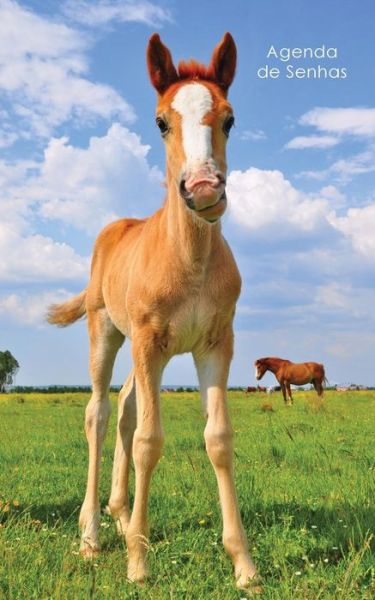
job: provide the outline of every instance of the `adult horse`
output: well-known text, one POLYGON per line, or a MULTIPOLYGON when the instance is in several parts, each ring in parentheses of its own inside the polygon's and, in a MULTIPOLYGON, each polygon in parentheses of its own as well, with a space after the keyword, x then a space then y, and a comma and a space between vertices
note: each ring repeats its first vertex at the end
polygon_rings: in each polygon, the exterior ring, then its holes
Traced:
POLYGON ((102 448, 110 410, 108 392, 115 357, 126 336, 132 340, 133 369, 120 393, 118 424, 111 493, 108 508, 126 539, 128 550, 128 578, 140 582, 148 575, 146 555, 148 532, 147 508, 151 476, 161 454, 163 443, 159 393, 163 369, 173 355, 191 351, 196 365, 207 422, 204 432, 207 452, 216 473, 223 516, 223 543, 233 562, 238 587, 246 587, 255 581, 256 570, 250 556, 237 502, 233 472, 233 435, 228 413, 226 395, 227 378, 233 350, 233 332, 232 323, 241 285, 240 275, 230 249, 222 236, 220 219, 226 208, 226 142, 235 117, 226 96, 236 71, 236 46, 230 34, 226 33, 214 52, 208 68, 194 61, 180 63, 176 69, 169 51, 156 33, 150 38, 147 54, 149 74, 157 93, 156 123, 165 142, 167 193, 163 207, 147 219, 122 219, 104 228, 95 243, 90 281, 86 289, 67 302, 50 307, 49 322, 64 327, 86 314, 89 328, 92 395, 86 410, 85 426, 89 449, 89 468, 86 494, 80 514, 80 525, 82 530, 81 553, 90 558, 99 551, 99 513, 98 482, 102 448), (135 469, 135 493, 133 509, 130 515, 128 495, 129 462, 132 452, 135 469))
POLYGON ((266 371, 272 372, 275 376, 281 387, 285 403, 290 405, 294 403, 291 392, 291 384, 299 385, 303 385, 308 383, 312 383, 319 397, 323 397, 323 385, 326 381, 324 366, 322 364, 314 362, 296 363, 292 363, 291 361, 274 357, 269 357, 257 359, 254 364, 255 368, 255 376, 258 381, 262 378, 266 371))

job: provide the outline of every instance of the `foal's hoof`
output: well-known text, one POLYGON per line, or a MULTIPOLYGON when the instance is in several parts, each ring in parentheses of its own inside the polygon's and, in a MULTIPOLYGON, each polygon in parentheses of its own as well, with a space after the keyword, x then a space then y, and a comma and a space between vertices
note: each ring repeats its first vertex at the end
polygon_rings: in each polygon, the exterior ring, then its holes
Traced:
POLYGON ((252 578, 242 578, 242 576, 237 580, 236 585, 237 588, 246 592, 246 597, 252 597, 256 595, 262 594, 263 590, 259 576, 256 576, 252 578))
POLYGON ((242 565, 238 565, 235 570, 236 583, 236 587, 242 590, 246 590, 248 596, 251 596, 262 593, 263 589, 260 583, 260 578, 257 573, 256 568, 254 564, 250 559, 245 561, 242 565))
POLYGON ((142 584, 150 576, 149 570, 147 565, 144 561, 138 560, 133 561, 129 561, 128 566, 127 579, 131 582, 142 584))
POLYGON ((93 541, 88 538, 81 540, 80 551, 80 553, 83 559, 86 560, 91 560, 97 557, 100 553, 100 545, 96 542, 93 541))

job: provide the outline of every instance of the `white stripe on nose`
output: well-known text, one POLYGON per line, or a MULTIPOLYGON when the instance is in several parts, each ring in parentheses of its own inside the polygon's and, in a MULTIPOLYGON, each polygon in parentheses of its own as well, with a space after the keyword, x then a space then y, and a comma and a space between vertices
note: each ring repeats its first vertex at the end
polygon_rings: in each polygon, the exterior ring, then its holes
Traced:
POLYGON ((182 120, 182 138, 187 167, 203 162, 212 157, 211 127, 203 124, 202 121, 204 117, 212 108, 213 101, 211 93, 203 84, 191 83, 182 86, 176 94, 171 105, 181 116, 182 120))

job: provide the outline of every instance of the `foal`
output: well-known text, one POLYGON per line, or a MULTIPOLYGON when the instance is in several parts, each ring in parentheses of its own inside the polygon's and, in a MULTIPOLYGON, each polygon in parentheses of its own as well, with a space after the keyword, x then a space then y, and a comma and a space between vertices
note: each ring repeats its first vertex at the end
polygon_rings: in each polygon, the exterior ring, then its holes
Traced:
POLYGON ((240 275, 230 249, 222 236, 220 219, 226 208, 226 142, 235 119, 226 95, 236 68, 236 47, 230 34, 226 33, 214 52, 208 68, 194 61, 181 62, 176 70, 169 52, 156 33, 150 38, 147 55, 149 74, 158 96, 156 120, 166 147, 167 196, 163 207, 148 219, 122 219, 104 228, 95 243, 90 281, 86 289, 68 302, 50 307, 49 322, 64 327, 87 314, 90 342, 90 368, 92 383, 92 396, 87 406, 85 426, 89 449, 89 461, 87 489, 80 515, 82 533, 81 554, 90 558, 99 551, 98 531, 100 511, 98 492, 99 465, 110 409, 108 394, 114 359, 125 338, 131 338, 134 367, 120 393, 117 435, 109 509, 126 539, 128 550, 128 578, 139 582, 148 575, 146 556, 148 531, 147 512, 149 490, 152 472, 160 457, 163 444, 159 391, 163 369, 173 355, 191 351, 196 365, 207 422, 204 432, 207 452, 216 474, 223 517, 223 543, 233 562, 238 587, 247 587, 257 574, 250 557, 237 503, 233 472, 233 436, 227 408, 226 385, 233 349, 232 322, 241 285, 240 275), (128 474, 132 452, 135 469, 135 495, 133 509, 130 514, 128 495, 128 474))

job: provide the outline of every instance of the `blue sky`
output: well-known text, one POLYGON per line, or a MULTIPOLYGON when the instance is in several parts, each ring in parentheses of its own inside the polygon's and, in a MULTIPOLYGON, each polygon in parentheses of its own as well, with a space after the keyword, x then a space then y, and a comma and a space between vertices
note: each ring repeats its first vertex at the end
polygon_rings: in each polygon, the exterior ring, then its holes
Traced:
MULTIPOLYGON (((81 323, 62 331, 43 324, 46 306, 76 293, 86 285, 92 244, 102 225, 120 216, 144 216, 156 210, 163 198, 164 151, 154 120, 155 95, 145 69, 145 49, 150 34, 158 30, 176 60, 194 57, 206 63, 223 33, 229 29, 237 42, 239 58, 237 76, 230 93, 237 123, 228 147, 230 208, 223 221, 224 233, 233 248, 244 282, 235 322, 236 349, 229 382, 237 385, 254 383, 253 361, 260 356, 275 355, 298 361, 313 360, 324 362, 329 381, 374 384, 374 319, 375 207, 374 203, 375 127, 373 39, 374 2, 341 1, 237 0, 230 2, 112 0, 22 1, 0 0, 0 256, 0 349, 10 349, 20 362, 19 384, 88 383, 86 323, 81 323), (320 48, 337 48, 337 58, 290 57, 288 61, 266 56, 271 48, 320 48), (333 69, 327 77, 295 76, 295 69, 313 69, 333 69), (267 65, 281 69, 278 79, 259 79, 258 69, 267 65), (346 77, 335 78, 339 69, 346 69, 346 77)), ((183 356, 173 359, 164 376, 165 384, 187 384, 196 382, 191 356, 183 356)), ((113 382, 121 383, 130 365, 128 346, 118 355, 113 382)))

